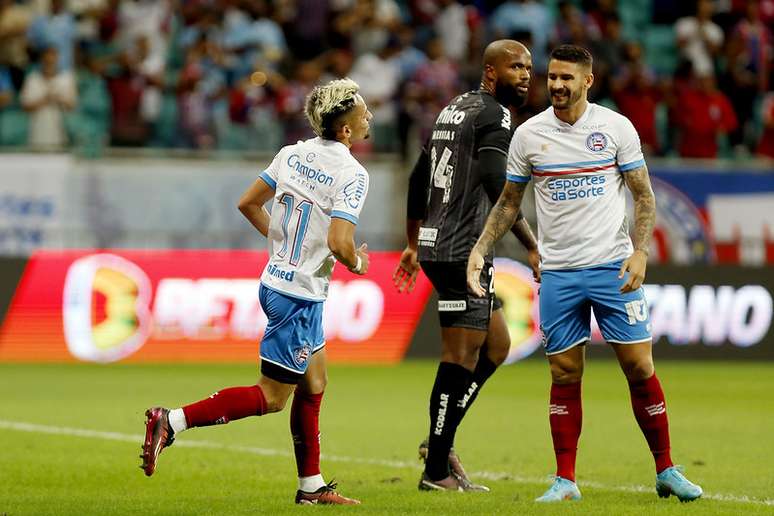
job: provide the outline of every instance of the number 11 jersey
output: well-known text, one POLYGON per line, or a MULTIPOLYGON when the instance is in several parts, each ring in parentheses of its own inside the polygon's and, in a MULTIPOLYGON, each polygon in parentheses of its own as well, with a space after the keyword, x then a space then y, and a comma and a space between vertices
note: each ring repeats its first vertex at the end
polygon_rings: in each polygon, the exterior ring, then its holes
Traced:
POLYGON ((351 154, 348 148, 342 143, 318 137, 287 146, 280 150, 270 165, 259 177, 275 190, 268 234, 269 261, 261 277, 262 284, 289 296, 312 301, 324 301, 327 295, 330 278, 335 262, 327 243, 328 232, 332 218, 341 218, 356 225, 367 195, 369 180, 366 170, 351 154))

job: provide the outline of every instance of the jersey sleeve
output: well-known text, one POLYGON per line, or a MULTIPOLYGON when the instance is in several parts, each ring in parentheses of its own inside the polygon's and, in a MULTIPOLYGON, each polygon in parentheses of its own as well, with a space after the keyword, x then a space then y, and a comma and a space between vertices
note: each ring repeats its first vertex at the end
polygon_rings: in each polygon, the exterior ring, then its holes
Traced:
POLYGON ((511 115, 509 110, 498 103, 493 103, 485 108, 478 117, 476 125, 476 153, 485 150, 493 150, 501 153, 507 157, 509 144, 511 139, 511 115))
POLYGON ((271 163, 264 171, 259 174, 259 178, 268 184, 272 189, 276 190, 279 173, 279 166, 281 159, 282 151, 280 151, 274 158, 271 163))
POLYGON ((526 155, 524 148, 524 141, 525 135, 520 126, 514 134, 509 147, 506 169, 506 180, 512 182, 527 182, 531 179, 532 167, 526 155))
POLYGON ((621 172, 626 172, 644 166, 645 162, 641 147, 639 136, 632 123, 627 118, 623 117, 619 127, 619 140, 616 153, 616 161, 621 172))
POLYGON ((357 225, 360 212, 364 204, 368 192, 369 182, 369 177, 365 169, 357 167, 349 170, 344 176, 340 186, 336 189, 331 218, 341 218, 357 225))

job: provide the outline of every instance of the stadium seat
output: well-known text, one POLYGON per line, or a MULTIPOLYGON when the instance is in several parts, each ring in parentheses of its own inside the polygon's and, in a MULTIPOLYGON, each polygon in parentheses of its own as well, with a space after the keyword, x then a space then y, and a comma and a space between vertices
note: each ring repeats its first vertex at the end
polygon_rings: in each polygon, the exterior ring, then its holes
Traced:
POLYGON ((678 54, 675 35, 673 27, 662 25, 651 25, 644 30, 644 37, 643 44, 648 63, 660 75, 671 75, 675 69, 678 59, 678 54))
POLYGON ((163 94, 161 107, 158 118, 155 125, 152 138, 152 146, 173 147, 178 143, 178 104, 177 97, 174 92, 167 91, 163 94))
POLYGON ((5 146, 22 146, 26 145, 28 137, 28 114, 17 104, 13 104, 5 109, 0 110, 0 145, 5 146))

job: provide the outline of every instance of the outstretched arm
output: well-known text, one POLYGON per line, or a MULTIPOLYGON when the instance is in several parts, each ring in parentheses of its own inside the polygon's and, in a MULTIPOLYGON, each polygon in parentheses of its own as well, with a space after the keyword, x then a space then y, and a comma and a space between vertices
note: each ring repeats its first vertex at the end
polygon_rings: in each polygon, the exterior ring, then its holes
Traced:
POLYGON ((510 230, 517 218, 524 193, 528 182, 518 182, 508 181, 497 202, 490 213, 483 231, 471 253, 468 261, 467 272, 468 284, 470 291, 482 298, 486 294, 479 282, 480 274, 484 265, 484 257, 490 253, 495 243, 500 240, 505 233, 510 230))
POLYGON ((622 279, 627 270, 630 276, 620 289, 622 293, 630 292, 639 288, 644 281, 650 242, 655 224, 656 214, 656 204, 649 177, 647 167, 643 166, 624 173, 625 183, 631 192, 634 200, 635 223, 634 234, 634 253, 623 263, 618 277, 622 279))

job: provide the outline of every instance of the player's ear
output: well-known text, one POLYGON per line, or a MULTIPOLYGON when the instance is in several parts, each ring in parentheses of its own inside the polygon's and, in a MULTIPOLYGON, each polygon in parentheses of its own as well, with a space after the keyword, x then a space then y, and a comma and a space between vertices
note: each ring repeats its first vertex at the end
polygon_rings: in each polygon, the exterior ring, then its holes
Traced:
POLYGON ((594 82, 594 77, 593 73, 589 70, 587 74, 585 79, 585 83, 587 88, 591 88, 594 82))
POLYGON ((486 64, 484 68, 484 74, 487 80, 494 82, 496 82, 497 78, 497 73, 494 66, 490 64, 486 64))

